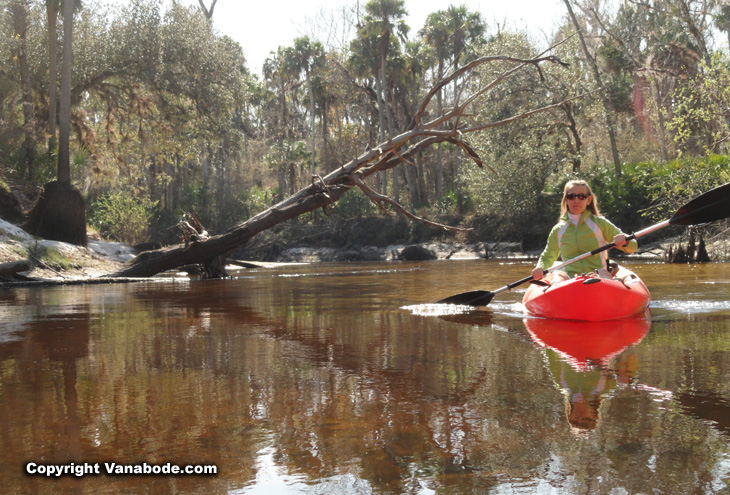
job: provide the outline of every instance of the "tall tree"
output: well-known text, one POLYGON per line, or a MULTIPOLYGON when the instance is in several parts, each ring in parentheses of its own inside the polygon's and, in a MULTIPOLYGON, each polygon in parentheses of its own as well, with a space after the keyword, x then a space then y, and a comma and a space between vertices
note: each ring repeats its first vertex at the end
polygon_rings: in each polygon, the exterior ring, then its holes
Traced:
POLYGON ((35 126, 35 116, 28 49, 27 33, 29 26, 29 14, 30 6, 27 0, 11 0, 10 9, 13 21, 14 33, 17 46, 16 54, 21 78, 23 117, 24 115, 24 137, 23 152, 26 168, 26 179, 32 179, 34 174, 35 126))
POLYGON ((611 107, 605 86, 596 60, 589 51, 582 28, 574 12, 571 4, 571 0, 564 0, 570 19, 578 34, 585 59, 591 69, 593 77, 601 94, 601 99, 604 111, 612 156, 616 175, 617 177, 621 176, 622 167, 616 139, 614 121, 614 113, 611 107))
MULTIPOLYGON (((44 0, 46 7, 46 13, 48 33, 49 75, 48 125, 49 139, 48 145, 50 153, 54 152, 57 142, 57 101, 58 67, 58 42, 57 29, 59 9, 63 6, 64 0, 44 0)), ((81 8, 81 0, 70 0, 74 5, 74 9, 77 10, 81 8)))
POLYGON ((316 150, 315 105, 315 98, 312 79, 314 71, 322 67, 325 60, 324 48, 320 42, 310 40, 308 36, 295 38, 293 47, 287 50, 285 63, 289 66, 288 72, 295 74, 304 73, 309 99, 311 155, 310 166, 310 175, 315 176, 316 150))
POLYGON ((73 24, 74 5, 73 1, 63 1, 63 54, 61 72, 60 97, 60 109, 59 150, 57 172, 58 182, 70 184, 71 180, 70 171, 70 140, 71 106, 72 62, 73 24))
POLYGON ((71 85, 72 71, 72 50, 74 2, 66 0, 63 4, 63 55, 61 75, 59 146, 57 181, 46 184, 37 202, 29 214, 25 227, 30 233, 49 239, 63 241, 85 246, 87 242, 85 210, 85 202, 78 190, 71 185, 70 162, 71 85))
MULTIPOLYGON (((404 19, 407 14, 405 7, 405 0, 371 0, 364 6, 367 13, 364 19, 364 25, 361 29, 361 36, 374 38, 377 42, 379 66, 376 76, 376 89, 378 93, 381 119, 381 141, 386 136, 382 117, 384 113, 387 120, 387 131, 391 136, 395 131, 391 110, 389 106, 388 96, 387 57, 393 43, 397 43, 398 37, 404 39, 409 29, 404 19)), ((397 175, 394 175, 394 196, 398 198, 398 188, 397 175)), ((385 192, 387 181, 383 179, 383 192, 385 192)))
MULTIPOLYGON (((451 5, 445 10, 440 10, 428 16, 422 32, 427 42, 432 48, 437 57, 438 63, 438 79, 443 78, 447 59, 450 63, 450 70, 457 70, 464 56, 470 51, 475 54, 479 45, 483 44, 486 25, 479 12, 470 12, 465 5, 459 6, 451 5)), ((458 155, 454 164, 454 170, 452 181, 456 190, 459 205, 461 205, 461 192, 458 183, 458 155)), ((437 112, 441 114, 443 106, 443 87, 437 96, 437 112)), ((453 84, 453 97, 455 105, 459 91, 456 80, 453 84)), ((440 147, 437 151, 438 163, 438 168, 442 170, 442 152, 440 147)))
POLYGON ((56 135, 57 131, 57 108, 57 75, 58 71, 57 66, 57 29, 58 13, 60 5, 60 0, 45 0, 46 8, 48 29, 49 57, 49 105, 48 120, 49 142, 49 154, 55 150, 57 139, 56 135))
MULTIPOLYGON (((444 76, 447 58, 451 55, 448 44, 448 33, 447 24, 444 11, 438 11, 428 15, 424 27, 421 32, 422 35, 434 54, 437 62, 436 73, 436 80, 441 80, 444 76)), ((443 156, 442 143, 438 143, 435 165, 435 179, 434 184, 436 197, 441 197, 443 193, 443 156)), ((436 114, 441 115, 443 111, 443 88, 439 88, 436 98, 437 109, 436 114)))

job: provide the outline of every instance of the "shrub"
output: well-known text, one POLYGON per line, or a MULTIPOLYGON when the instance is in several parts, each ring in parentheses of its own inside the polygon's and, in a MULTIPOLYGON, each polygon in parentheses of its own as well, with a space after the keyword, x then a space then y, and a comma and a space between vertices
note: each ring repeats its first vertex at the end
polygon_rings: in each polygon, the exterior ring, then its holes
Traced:
POLYGON ((129 190, 100 196, 91 206, 89 216, 90 223, 95 226, 104 237, 125 243, 134 244, 148 240, 149 227, 153 213, 157 203, 144 198, 135 197, 129 190))

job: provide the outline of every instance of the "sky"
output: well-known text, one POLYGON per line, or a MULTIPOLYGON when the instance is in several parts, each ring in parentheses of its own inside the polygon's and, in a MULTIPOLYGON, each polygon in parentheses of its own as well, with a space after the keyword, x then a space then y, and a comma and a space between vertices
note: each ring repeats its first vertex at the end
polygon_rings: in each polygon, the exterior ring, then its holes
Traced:
MULTIPOLYGON (((213 27, 221 33, 228 35, 241 44, 250 72, 261 75, 262 65, 266 57, 280 46, 290 46, 297 36, 308 35, 326 45, 353 37, 328 27, 326 20, 336 13, 338 19, 342 19, 341 8, 353 9, 359 1, 362 7, 368 0, 218 0, 213 11, 213 27)), ((527 29, 538 41, 544 38, 564 15, 565 7, 561 0, 406 0, 405 5, 409 15, 405 22, 411 27, 410 37, 414 37, 422 27, 428 14, 440 10, 445 10, 450 5, 466 5, 469 10, 480 12, 493 32, 497 23, 515 29, 527 29)), ((198 5, 198 0, 178 0, 181 4, 198 5)), ((208 8, 213 0, 203 0, 208 8)), ((122 3, 126 0, 111 0, 111 3, 122 3)))

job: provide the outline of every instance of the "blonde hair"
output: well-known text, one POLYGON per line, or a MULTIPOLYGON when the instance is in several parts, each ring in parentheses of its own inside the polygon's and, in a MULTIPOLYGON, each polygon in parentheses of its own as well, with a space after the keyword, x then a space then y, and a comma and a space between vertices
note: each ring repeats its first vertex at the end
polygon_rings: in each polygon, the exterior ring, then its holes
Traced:
POLYGON ((596 196, 594 195, 590 186, 585 180, 570 180, 565 185, 563 195, 561 202, 561 218, 568 210, 567 199, 566 197, 568 190, 575 186, 584 186, 591 198, 591 202, 587 205, 587 209, 596 216, 600 216, 600 212, 596 196))

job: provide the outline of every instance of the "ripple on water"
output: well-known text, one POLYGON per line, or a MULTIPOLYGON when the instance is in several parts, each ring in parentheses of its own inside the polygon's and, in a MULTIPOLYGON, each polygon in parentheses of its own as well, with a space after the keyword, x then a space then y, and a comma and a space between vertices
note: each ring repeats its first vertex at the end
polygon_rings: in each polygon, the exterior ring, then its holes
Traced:
POLYGON ((721 313, 730 312, 730 301, 704 300, 688 300, 667 299, 663 300, 655 300, 650 303, 650 308, 669 311, 673 313, 692 314, 721 313))

